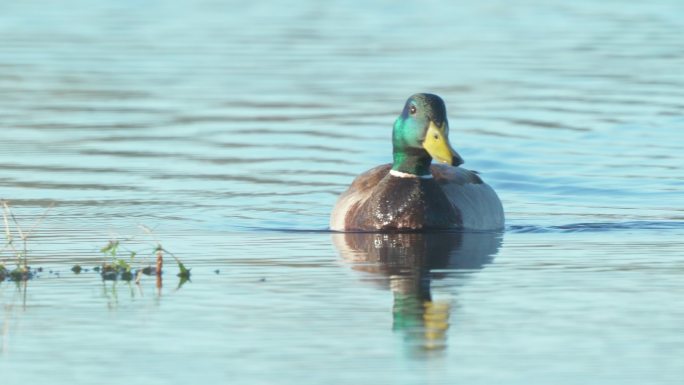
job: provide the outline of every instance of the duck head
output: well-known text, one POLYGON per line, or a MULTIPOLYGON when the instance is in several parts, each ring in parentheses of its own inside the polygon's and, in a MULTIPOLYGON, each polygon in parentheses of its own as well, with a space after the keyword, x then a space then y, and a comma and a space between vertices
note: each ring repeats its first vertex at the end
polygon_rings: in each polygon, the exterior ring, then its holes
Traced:
POLYGON ((432 159, 437 161, 455 166, 463 164, 463 159, 451 146, 448 139, 449 126, 444 102, 439 96, 427 93, 419 93, 411 96, 406 102, 401 114, 394 123, 393 136, 394 170, 415 175, 429 175, 429 166, 432 159))

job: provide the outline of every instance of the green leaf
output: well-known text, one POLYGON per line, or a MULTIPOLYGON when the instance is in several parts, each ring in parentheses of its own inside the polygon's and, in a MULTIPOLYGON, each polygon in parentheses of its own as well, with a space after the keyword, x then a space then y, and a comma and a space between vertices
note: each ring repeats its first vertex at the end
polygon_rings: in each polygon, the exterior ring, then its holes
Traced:
POLYGON ((103 254, 108 254, 115 258, 117 251, 119 245, 119 241, 109 241, 107 245, 100 250, 103 254))
POLYGON ((116 259, 114 262, 114 264, 117 268, 126 272, 130 272, 131 271, 131 267, 129 263, 122 259, 116 259))
POLYGON ((189 279, 191 274, 190 273, 190 269, 188 269, 179 261, 181 260, 177 260, 177 263, 180 271, 177 275, 177 276, 182 278, 189 279))

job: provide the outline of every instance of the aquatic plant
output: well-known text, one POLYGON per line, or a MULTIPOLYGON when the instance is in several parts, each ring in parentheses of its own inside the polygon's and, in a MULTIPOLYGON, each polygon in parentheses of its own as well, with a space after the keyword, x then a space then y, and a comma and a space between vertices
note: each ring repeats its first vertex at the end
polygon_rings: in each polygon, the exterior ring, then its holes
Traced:
POLYGON ((174 259, 178 266, 180 272, 176 275, 182 279, 178 287, 190 279, 190 269, 186 268, 177 256, 163 247, 159 241, 155 236, 152 229, 144 225, 140 225, 140 227, 144 232, 153 237, 157 245, 155 251, 157 259, 156 262, 157 266, 157 271, 161 273, 163 262, 163 254, 165 253, 170 255, 174 259))
MULTIPOLYGON (((134 279, 136 283, 140 283, 142 275, 157 275, 157 288, 161 288, 161 279, 164 254, 170 255, 177 263, 179 271, 177 275, 180 279, 179 287, 190 279, 190 270, 182 263, 178 257, 164 248, 155 237, 155 245, 150 254, 156 257, 155 265, 148 264, 135 269, 134 266, 138 263, 136 257, 139 251, 129 249, 121 243, 133 244, 133 237, 122 240, 114 239, 109 241, 99 251, 106 257, 101 266, 97 266, 93 270, 99 273, 104 280, 119 280, 130 281, 134 279)), ((34 270, 29 267, 28 259, 29 247, 29 240, 32 234, 43 221, 53 206, 52 204, 33 225, 27 230, 21 227, 7 201, 0 199, 4 229, 5 243, 0 250, 0 258, 6 251, 16 262, 16 266, 13 270, 7 267, 6 261, 0 259, 0 282, 9 279, 15 281, 25 281, 34 277, 36 272, 43 270, 41 269, 34 270)), ((76 264, 70 270, 76 274, 80 274, 82 270, 89 271, 76 264)), ((154 237, 152 230, 144 226, 139 226, 148 234, 154 237)))
POLYGON ((0 204, 2 207, 2 216, 4 228, 5 244, 0 251, 1 253, 8 249, 16 260, 16 269, 9 270, 5 267, 4 263, 0 264, 0 281, 8 278, 14 281, 24 281, 29 279, 35 274, 28 265, 28 242, 32 233, 43 221, 53 206, 52 204, 36 222, 33 226, 26 231, 22 228, 13 213, 7 201, 0 198, 0 204), (15 240, 17 235, 22 244, 17 247, 15 240))
MULTIPOLYGON (((157 276, 157 287, 161 288, 161 276, 163 272, 163 262, 164 254, 170 255, 178 265, 179 271, 177 275, 180 279, 179 287, 190 279, 190 270, 181 262, 179 258, 165 248, 157 241, 155 246, 151 253, 155 258, 155 264, 145 266, 135 269, 132 267, 136 262, 135 257, 140 254, 147 255, 144 251, 125 250, 128 255, 128 259, 120 257, 119 251, 124 248, 120 240, 110 240, 105 246, 100 249, 104 256, 110 259, 103 262, 102 266, 97 269, 105 280, 115 280, 119 279, 129 281, 135 277, 135 282, 139 283, 143 275, 153 275, 157 276)), ((141 226, 150 234, 151 232, 148 228, 141 226)))

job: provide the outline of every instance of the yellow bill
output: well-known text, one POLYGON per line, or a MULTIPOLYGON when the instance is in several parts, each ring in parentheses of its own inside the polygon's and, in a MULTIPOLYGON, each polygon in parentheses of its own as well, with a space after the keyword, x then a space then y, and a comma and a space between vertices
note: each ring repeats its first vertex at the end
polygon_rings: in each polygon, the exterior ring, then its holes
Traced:
POLYGON ((446 124, 443 124, 442 127, 438 127, 434 122, 430 121, 430 122, 423 145, 423 147, 430 155, 433 159, 439 162, 457 166, 463 163, 463 161, 459 154, 452 148, 448 140, 446 129, 446 124))

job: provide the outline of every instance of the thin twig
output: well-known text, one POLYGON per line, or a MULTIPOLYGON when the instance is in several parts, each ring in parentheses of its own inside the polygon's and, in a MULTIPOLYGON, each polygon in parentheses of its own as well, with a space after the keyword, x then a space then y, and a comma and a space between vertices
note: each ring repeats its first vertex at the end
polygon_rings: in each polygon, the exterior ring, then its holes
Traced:
POLYGON ((3 201, 3 205, 6 211, 12 219, 15 225, 21 239, 25 239, 23 233, 23 232, 16 218, 13 213, 10 209, 6 202, 7 201, 3 201))
POLYGON ((52 208, 54 208, 55 204, 54 202, 50 204, 50 205, 45 211, 43 214, 34 225, 30 228, 26 234, 27 239, 28 237, 32 231, 38 227, 43 221, 52 208))
POLYGON ((12 236, 11 231, 9 226, 9 222, 7 217, 7 213, 9 209, 7 204, 6 201, 2 200, 3 210, 3 219, 5 227, 6 239, 7 237, 8 244, 12 244, 12 236))
POLYGON ((143 224, 139 224, 138 227, 141 229, 152 238, 155 243, 160 244, 159 240, 158 239, 154 233, 154 230, 157 228, 155 227, 154 229, 149 227, 143 224))
POLYGON ((11 231, 8 218, 8 214, 12 212, 10 210, 5 200, 1 200, 3 208, 3 220, 5 227, 5 231, 7 242, 1 251, 3 251, 9 247, 15 255, 15 256, 19 254, 14 244, 14 238, 11 231))
POLYGON ((4 250, 9 246, 18 258, 21 265, 22 257, 23 254, 23 267, 27 269, 28 240, 31 234, 43 221, 47 215, 54 206, 53 202, 42 215, 27 232, 23 231, 16 218, 5 200, 0 200, 2 202, 3 210, 3 219, 5 227, 5 231, 7 239, 7 243, 2 250, 4 250), (23 253, 19 252, 14 245, 12 233, 9 222, 8 217, 11 217, 15 225, 18 234, 23 244, 23 253))
MULTIPOLYGON (((179 258, 175 256, 176 255, 166 249, 162 247, 158 248, 163 251, 168 254, 169 254, 174 258, 176 262, 180 262, 179 258)), ((159 246, 161 246, 160 244, 159 246)))

